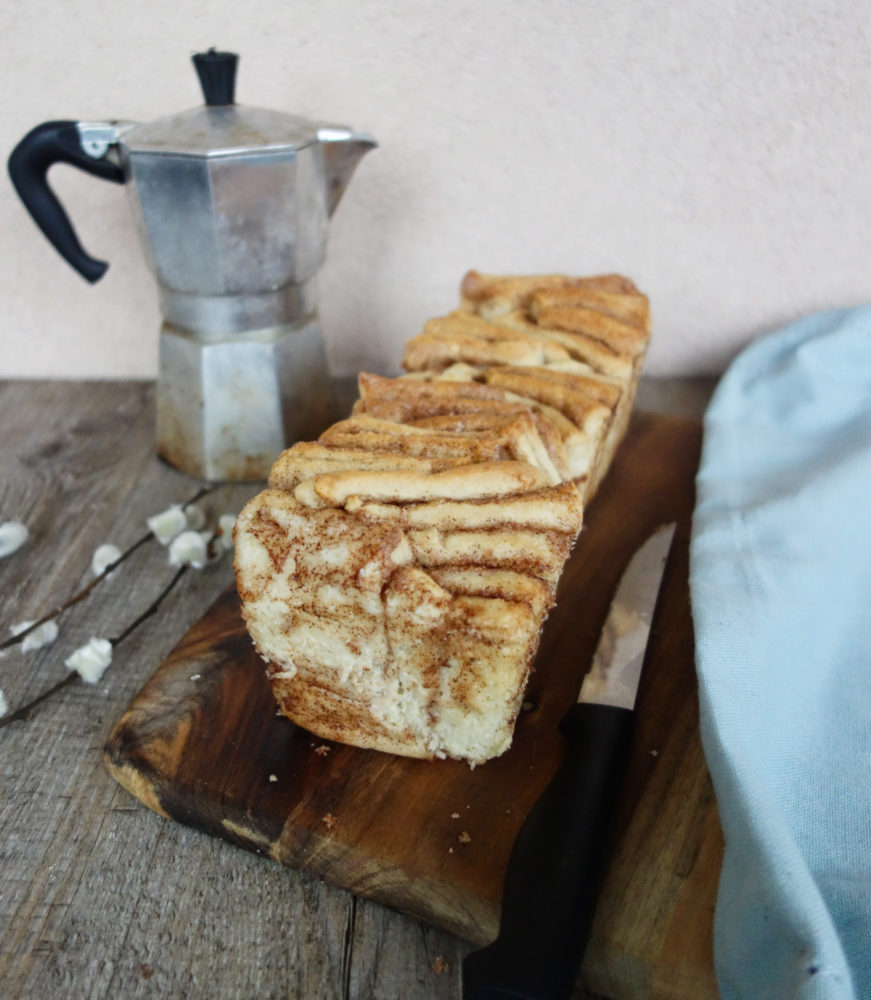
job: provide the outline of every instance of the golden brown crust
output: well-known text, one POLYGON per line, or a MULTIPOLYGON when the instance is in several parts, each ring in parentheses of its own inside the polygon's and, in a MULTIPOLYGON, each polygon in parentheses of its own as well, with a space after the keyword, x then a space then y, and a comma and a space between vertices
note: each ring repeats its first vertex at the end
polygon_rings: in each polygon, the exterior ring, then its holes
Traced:
POLYGON ((442 500, 467 500, 509 496, 517 492, 539 489, 549 484, 541 471, 526 463, 511 461, 490 461, 479 466, 466 465, 430 474, 406 470, 390 471, 352 470, 318 476, 307 482, 312 484, 312 489, 304 491, 305 500, 300 494, 306 482, 296 489, 295 494, 300 502, 308 505, 312 495, 316 498, 315 506, 343 506, 350 496, 396 503, 442 500))
POLYGON ((350 697, 345 690, 340 691, 323 686, 308 678, 295 677, 276 681, 274 668, 269 672, 274 693, 280 709, 298 725, 325 739, 409 757, 428 758, 434 755, 420 736, 415 737, 410 730, 399 731, 388 729, 373 714, 368 704, 350 697))
POLYGON ((610 274, 580 278, 557 274, 526 276, 501 276, 481 273, 471 269, 461 281, 461 297, 463 304, 477 310, 485 302, 491 304, 490 315, 496 315, 500 312, 527 306, 535 292, 569 288, 597 290, 619 295, 639 295, 638 290, 631 280, 618 274, 610 274))
POLYGON ((506 388, 520 396, 532 399, 556 409, 581 431, 597 434, 606 430, 612 414, 612 407, 602 403, 582 386, 559 382, 536 374, 534 369, 516 370, 505 368, 496 368, 488 371, 485 376, 489 384, 506 388))
POLYGON ((530 297, 528 309, 530 316, 537 321, 542 310, 555 307, 592 309, 615 318, 645 331, 649 331, 650 321, 649 301, 644 294, 620 293, 599 288, 568 286, 564 287, 539 290, 530 297))
POLYGON ((395 452, 376 452, 364 450, 361 442, 354 438, 353 447, 346 448, 329 446, 314 442, 301 442, 284 451, 275 462, 269 474, 268 484, 270 488, 291 491, 301 482, 323 473, 352 469, 396 471, 402 469, 423 472, 439 471, 453 463, 449 460, 416 457, 395 452))
POLYGON ((523 311, 515 310, 498 317, 498 322, 503 325, 554 341, 563 347, 572 359, 585 364, 594 372, 625 380, 629 378, 633 372, 634 360, 633 356, 617 346, 587 334, 540 326, 523 311))
MULTIPOLYGON (((539 382, 546 382, 560 387, 566 391, 591 400, 612 411, 617 407, 622 395, 621 387, 617 383, 598 377, 592 373, 584 374, 563 368, 551 367, 539 367, 517 368, 506 367, 500 370, 507 374, 531 377, 539 382)), ((498 378, 488 378, 488 384, 499 384, 498 378)))
POLYGON ((438 370, 460 362, 475 366, 510 365, 536 365, 568 360, 568 352, 554 340, 544 339, 488 321, 466 311, 456 311, 448 315, 428 321, 422 334, 407 342, 402 364, 407 371, 438 370))
POLYGON ((376 417, 397 422, 405 422, 412 419, 449 413, 477 412, 486 410, 498 412, 504 409, 504 397, 499 390, 471 381, 416 381, 408 379, 391 379, 364 373, 359 376, 360 398, 354 408, 355 412, 364 412, 376 417))
POLYGON ((633 357, 646 349, 648 338, 645 330, 594 309, 556 305, 540 309, 538 315, 539 324, 545 328, 558 329, 592 338, 633 357))

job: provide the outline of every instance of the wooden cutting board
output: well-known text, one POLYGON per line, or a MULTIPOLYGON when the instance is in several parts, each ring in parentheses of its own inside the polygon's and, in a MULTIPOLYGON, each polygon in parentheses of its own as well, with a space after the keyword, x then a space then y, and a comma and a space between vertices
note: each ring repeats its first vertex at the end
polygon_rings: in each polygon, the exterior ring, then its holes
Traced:
POLYGON ((463 762, 411 760, 322 741, 277 715, 262 665, 243 627, 235 591, 227 591, 181 641, 132 703, 109 737, 104 756, 114 777, 153 810, 483 944, 496 936, 503 872, 519 825, 560 762, 562 749, 556 723, 577 695, 616 583, 632 552, 659 523, 677 519, 678 529, 657 612, 639 700, 636 736, 609 867, 581 977, 590 990, 616 999, 717 997, 712 966, 712 919, 723 844, 711 786, 700 744, 687 578, 689 529, 701 435, 698 423, 637 413, 612 468, 587 514, 581 537, 562 577, 558 602, 547 623, 512 748, 500 758, 472 770, 463 762))

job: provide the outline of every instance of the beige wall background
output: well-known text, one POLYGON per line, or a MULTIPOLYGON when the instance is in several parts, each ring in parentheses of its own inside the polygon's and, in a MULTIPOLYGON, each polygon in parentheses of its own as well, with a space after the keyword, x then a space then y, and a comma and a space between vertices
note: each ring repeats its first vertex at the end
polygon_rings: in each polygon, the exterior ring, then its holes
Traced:
MULTIPOLYGON (((330 362, 335 372, 396 371, 403 342, 429 317, 452 309, 464 270, 597 272, 616 269, 633 277, 651 297, 656 325, 647 370, 655 375, 717 372, 752 337, 811 310, 871 300, 871 21, 867 4, 843 0, 592 2, 577 0, 432 0, 418 4, 365 0, 88 2, 2 5, 3 78, 0 130, 4 157, 31 126, 53 118, 151 120, 201 102, 189 55, 212 45, 241 53, 237 101, 350 124, 374 133, 381 147, 364 159, 332 223, 328 261, 321 275, 321 311, 330 362)), ((2 299, 0 374, 5 376, 150 377, 156 373, 159 310, 123 190, 59 165, 50 175, 88 250, 112 264, 106 278, 90 287, 58 257, 28 218, 6 179, 0 184, 2 299)))

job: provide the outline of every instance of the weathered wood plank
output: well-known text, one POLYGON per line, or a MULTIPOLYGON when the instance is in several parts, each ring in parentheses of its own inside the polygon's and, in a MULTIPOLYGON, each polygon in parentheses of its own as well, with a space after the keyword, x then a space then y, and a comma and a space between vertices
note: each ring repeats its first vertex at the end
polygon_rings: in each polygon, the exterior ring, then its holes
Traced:
MULTIPOLYGON (((186 575, 160 611, 117 648, 113 664, 98 685, 73 684, 35 710, 31 719, 0 728, 0 991, 8 998, 113 997, 291 997, 345 1000, 374 966, 387 996, 427 999, 446 995, 445 978, 429 971, 430 954, 442 952, 455 970, 466 944, 368 903, 355 904, 348 894, 160 818, 138 804, 110 778, 102 763, 102 746, 114 722, 163 657, 233 578, 228 558, 218 565, 186 575)), ((153 386, 143 383, 0 382, 0 517, 25 521, 33 533, 27 547, 0 563, 0 630, 60 603, 89 579, 92 550, 107 540, 125 548, 144 531, 144 518, 192 495, 199 484, 153 458, 153 386)), ((0 685, 13 709, 68 673, 62 659, 90 634, 116 634, 152 600, 171 575, 164 550, 152 542, 140 550, 86 601, 61 617, 61 635, 53 646, 24 655, 15 647, 0 657, 0 685)), ((257 485, 225 487, 202 502, 212 515, 237 511, 257 485)))

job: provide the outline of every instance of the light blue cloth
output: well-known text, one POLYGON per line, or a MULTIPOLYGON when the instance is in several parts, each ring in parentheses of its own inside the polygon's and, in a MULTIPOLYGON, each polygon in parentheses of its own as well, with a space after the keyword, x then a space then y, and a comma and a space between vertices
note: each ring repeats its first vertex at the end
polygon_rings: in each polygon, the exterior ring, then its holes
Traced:
POLYGON ((690 584, 695 631, 703 743, 716 790, 726 844, 715 918, 715 961, 722 1000, 871 998, 871 307, 816 314, 755 342, 736 359, 719 384, 707 413, 691 546, 690 584))

